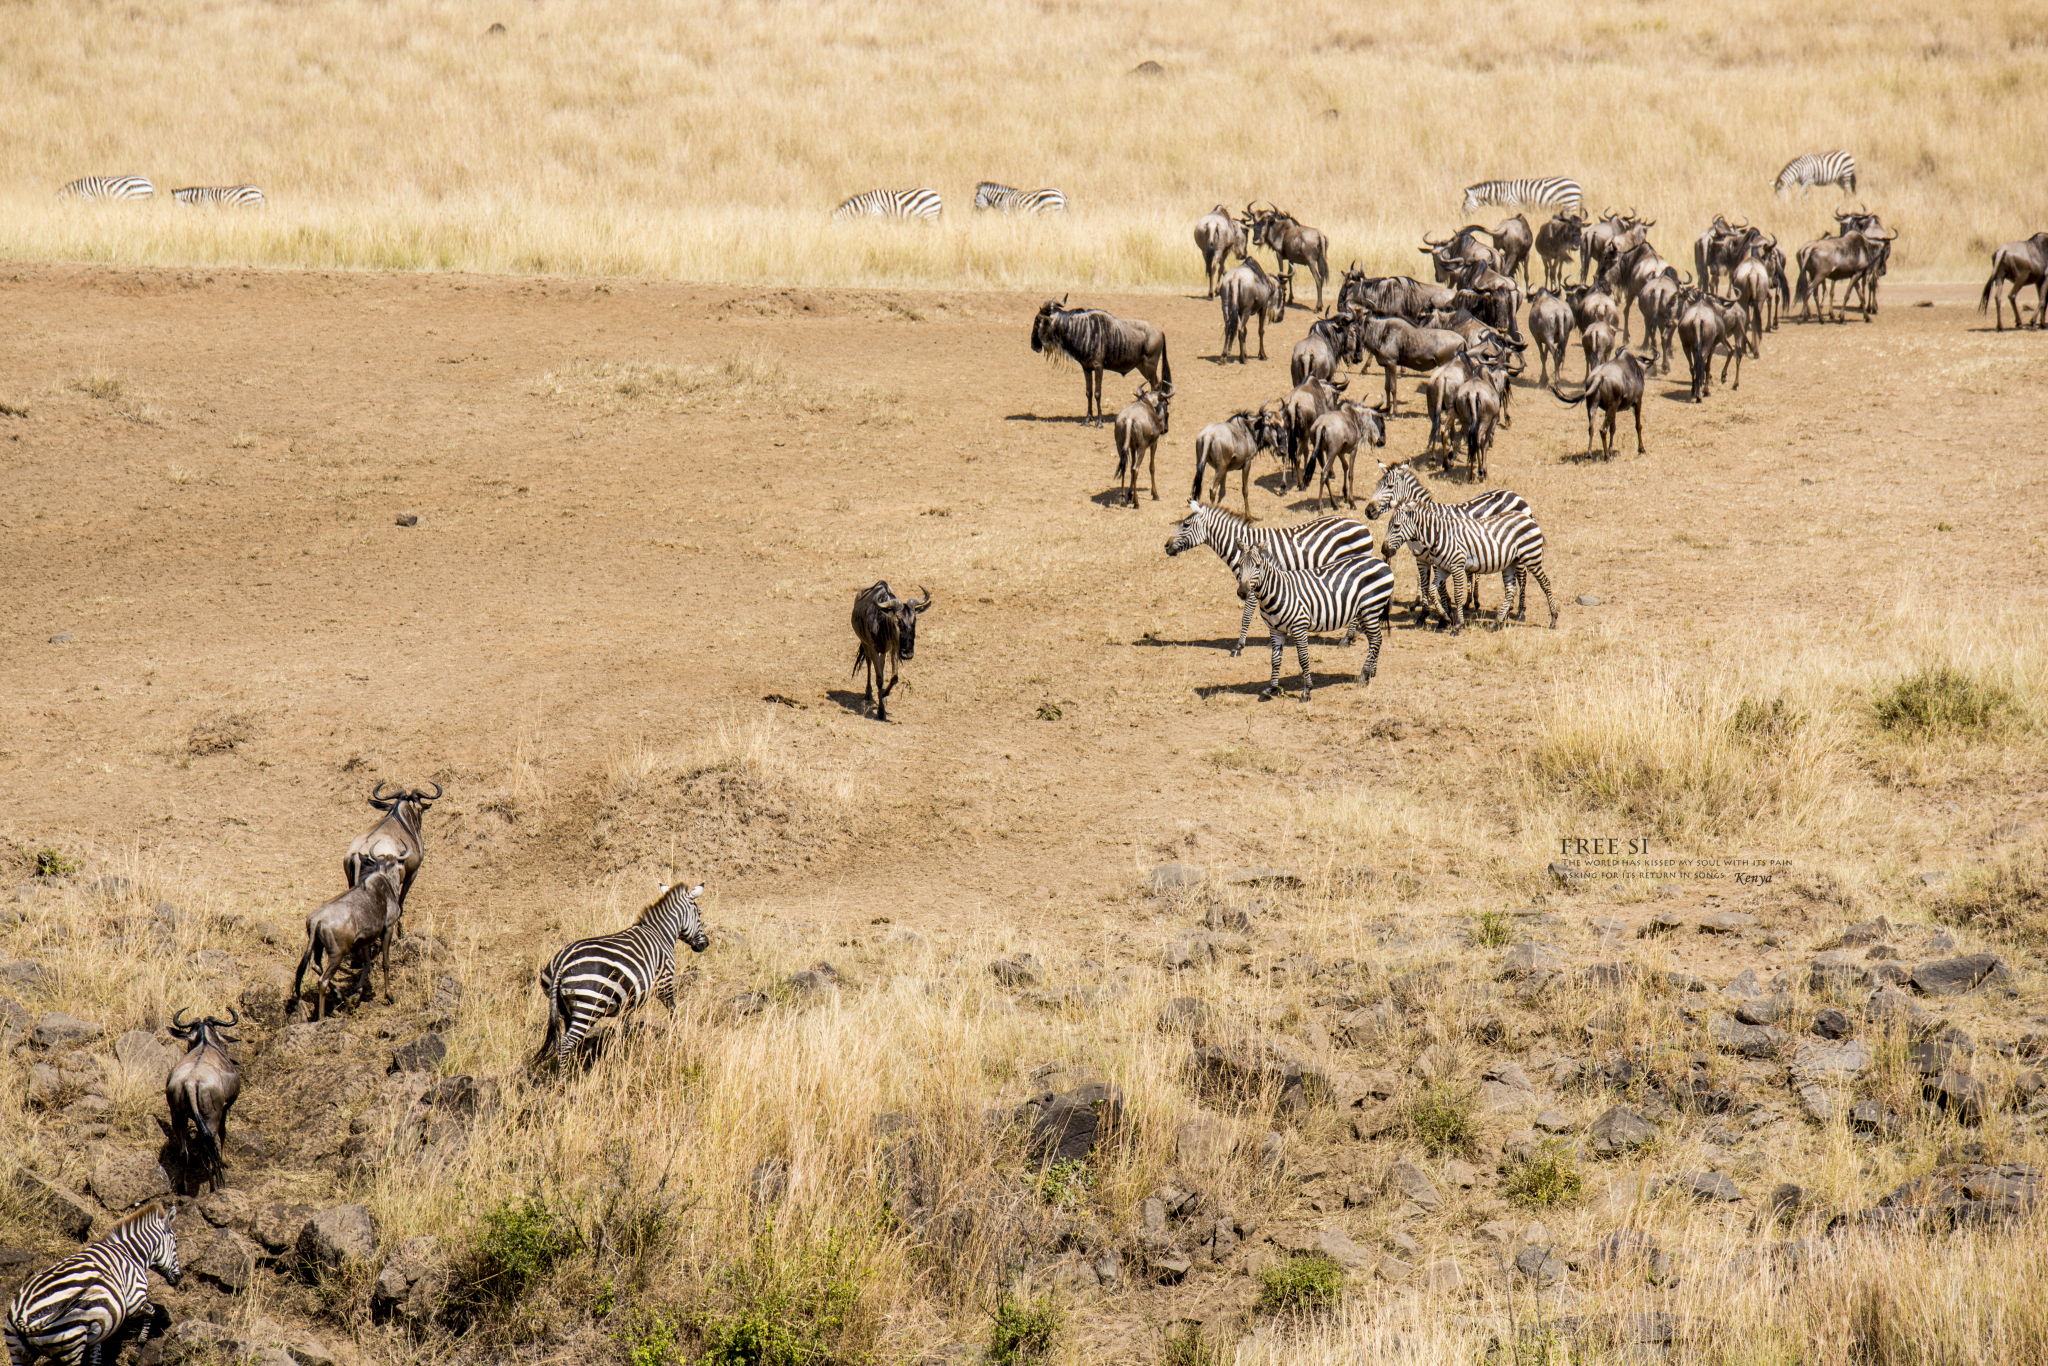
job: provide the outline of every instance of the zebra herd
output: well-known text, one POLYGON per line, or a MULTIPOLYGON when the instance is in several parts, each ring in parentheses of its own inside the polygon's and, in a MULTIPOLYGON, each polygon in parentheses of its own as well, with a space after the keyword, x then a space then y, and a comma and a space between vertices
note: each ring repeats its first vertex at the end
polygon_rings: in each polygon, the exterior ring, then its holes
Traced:
MULTIPOLYGON (((56 201, 113 202, 153 200, 156 193, 155 185, 145 177, 131 175, 115 177, 85 177, 68 183, 57 192, 56 201)), ((170 194, 176 202, 187 205, 205 205, 260 208, 267 204, 264 192, 255 185, 244 184, 232 186, 194 186, 174 189, 170 194)))
MULTIPOLYGON (((850 196, 832 211, 831 218, 836 221, 860 218, 937 221, 943 213, 943 200, 936 190, 920 187, 900 190, 876 190, 850 196)), ((1024 190, 991 181, 981 181, 976 188, 972 207, 977 211, 992 211, 1008 214, 1041 215, 1065 213, 1068 200, 1060 189, 1050 187, 1024 190)))

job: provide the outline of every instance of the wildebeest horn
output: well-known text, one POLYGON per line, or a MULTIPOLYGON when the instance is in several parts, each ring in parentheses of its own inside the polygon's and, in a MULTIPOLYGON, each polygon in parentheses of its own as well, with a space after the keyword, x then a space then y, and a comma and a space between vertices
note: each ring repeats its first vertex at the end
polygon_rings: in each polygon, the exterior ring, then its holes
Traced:
POLYGON ((921 613, 931 605, 931 595, 928 589, 920 585, 922 597, 921 601, 905 604, 912 607, 916 612, 921 613))
MULTIPOLYGON (((443 790, 440 784, 430 781, 430 784, 434 789, 433 795, 422 799, 429 802, 439 800, 443 795, 443 790)), ((420 794, 416 792, 414 797, 418 798, 420 794)))
POLYGON ((368 799, 368 804, 378 805, 387 799, 382 796, 382 790, 386 783, 381 779, 368 799))
POLYGON ((226 1028, 232 1028, 238 1025, 239 1021, 239 1016, 237 1011, 232 1007, 230 1007, 230 1018, 225 1021, 214 1020, 211 1022, 226 1028))
POLYGON ((173 1025, 174 1031, 184 1029, 190 1027, 185 1025, 182 1019, 183 1014, 190 1008, 181 1008, 174 1014, 173 1025))

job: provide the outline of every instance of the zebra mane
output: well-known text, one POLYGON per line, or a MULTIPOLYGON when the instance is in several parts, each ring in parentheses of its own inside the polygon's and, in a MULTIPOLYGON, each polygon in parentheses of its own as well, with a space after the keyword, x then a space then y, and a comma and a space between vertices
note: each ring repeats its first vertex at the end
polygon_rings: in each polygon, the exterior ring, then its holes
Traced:
POLYGON ((688 899, 689 889, 685 883, 679 881, 666 889, 656 898, 642 909, 635 921, 635 925, 649 924, 657 913, 673 904, 680 899, 688 899))
POLYGON ((154 1220, 157 1216, 162 1215, 168 1219, 175 1219, 176 1203, 167 1204, 161 1200, 154 1200, 118 1220, 99 1241, 107 1241, 122 1233, 154 1220))

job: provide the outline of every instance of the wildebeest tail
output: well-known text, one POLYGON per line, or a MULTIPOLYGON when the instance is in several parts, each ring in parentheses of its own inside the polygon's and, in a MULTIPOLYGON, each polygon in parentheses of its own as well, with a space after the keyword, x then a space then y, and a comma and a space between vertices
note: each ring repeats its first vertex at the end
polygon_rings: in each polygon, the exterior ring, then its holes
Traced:
POLYGON ((1171 384, 1172 380, 1166 342, 1162 335, 1161 354, 1161 382, 1165 384, 1171 384))
POLYGON ((1987 310, 1993 289, 2000 276, 1999 263, 1995 257, 1993 271, 1985 286, 1980 299, 1979 310, 1980 314, 1987 310))

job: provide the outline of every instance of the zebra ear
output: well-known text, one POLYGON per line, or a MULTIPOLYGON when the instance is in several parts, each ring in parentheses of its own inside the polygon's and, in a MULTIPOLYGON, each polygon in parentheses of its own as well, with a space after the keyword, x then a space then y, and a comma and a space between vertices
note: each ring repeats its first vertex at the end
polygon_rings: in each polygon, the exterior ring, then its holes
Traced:
POLYGON ((694 899, 702 895, 705 889, 705 884, 699 884, 690 890, 689 896, 694 899))

